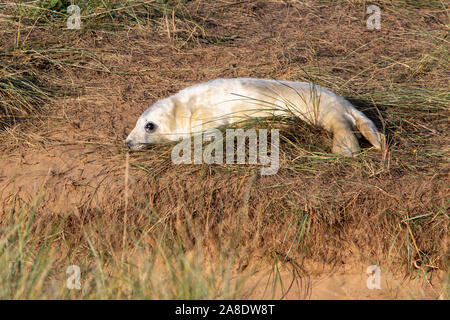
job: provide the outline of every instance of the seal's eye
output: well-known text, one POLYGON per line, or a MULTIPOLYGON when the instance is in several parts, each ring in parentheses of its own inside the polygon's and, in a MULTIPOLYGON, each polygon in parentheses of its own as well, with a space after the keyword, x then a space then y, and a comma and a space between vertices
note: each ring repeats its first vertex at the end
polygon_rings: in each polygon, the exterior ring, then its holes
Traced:
POLYGON ((150 133, 152 132, 156 129, 156 125, 154 123, 150 122, 148 122, 147 124, 146 122, 145 129, 148 132, 146 133, 150 133))

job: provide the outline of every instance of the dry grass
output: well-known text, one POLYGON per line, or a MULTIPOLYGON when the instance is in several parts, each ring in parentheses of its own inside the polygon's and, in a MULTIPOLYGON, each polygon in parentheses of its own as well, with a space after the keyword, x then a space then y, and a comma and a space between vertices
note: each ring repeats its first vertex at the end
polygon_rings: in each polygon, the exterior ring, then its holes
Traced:
MULTIPOLYGON (((36 1, 6 6, 0 18, 0 115, 3 125, 0 163, 1 233, 0 278, 3 298, 246 298, 250 290, 244 285, 260 263, 272 266, 272 277, 266 289, 274 294, 276 286, 290 287, 280 283, 278 267, 288 268, 300 281, 318 270, 345 270, 375 263, 397 274, 432 278, 433 285, 448 278, 449 133, 448 10, 441 1, 381 1, 382 30, 369 32, 365 26, 365 1, 312 1, 301 2, 263 1, 235 2, 207 1, 87 1, 81 30, 64 30, 65 14, 39 9, 36 1), (250 127, 280 128, 280 169, 277 175, 261 177, 257 165, 173 165, 170 159, 171 145, 161 145, 126 156, 123 140, 147 105, 188 85, 213 78, 240 76, 312 81, 345 96, 378 123, 388 137, 389 151, 383 155, 366 146, 358 157, 350 159, 330 155, 331 141, 329 134, 293 119, 267 119, 242 125, 250 127), (67 265, 80 265, 85 283, 81 292, 67 291, 63 284, 67 265)), ((309 289, 305 282, 298 284, 307 297, 309 289)), ((432 298, 442 294, 438 288, 432 298)))

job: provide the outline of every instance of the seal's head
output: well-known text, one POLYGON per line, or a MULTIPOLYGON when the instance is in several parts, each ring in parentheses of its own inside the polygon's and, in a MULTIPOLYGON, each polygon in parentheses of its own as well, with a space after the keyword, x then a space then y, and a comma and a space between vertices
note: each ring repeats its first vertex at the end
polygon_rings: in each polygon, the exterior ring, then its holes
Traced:
POLYGON ((157 124, 151 121, 146 121, 139 119, 135 127, 126 139, 125 142, 126 146, 132 150, 138 150, 146 147, 147 145, 152 143, 152 133, 157 130, 157 124))
POLYGON ((139 150, 149 146, 151 144, 173 141, 176 141, 184 137, 189 130, 187 129, 189 117, 185 116, 185 111, 181 112, 177 104, 170 99, 165 99, 157 102, 143 112, 137 121, 135 127, 127 137, 125 143, 131 150, 139 150))

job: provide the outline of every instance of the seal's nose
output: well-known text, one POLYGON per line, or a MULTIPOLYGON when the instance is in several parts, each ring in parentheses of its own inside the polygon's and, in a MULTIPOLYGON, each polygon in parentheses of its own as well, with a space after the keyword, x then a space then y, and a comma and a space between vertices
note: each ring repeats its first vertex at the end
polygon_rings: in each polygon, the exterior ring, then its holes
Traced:
POLYGON ((132 144, 131 140, 126 140, 125 143, 127 147, 131 149, 132 145, 132 144))

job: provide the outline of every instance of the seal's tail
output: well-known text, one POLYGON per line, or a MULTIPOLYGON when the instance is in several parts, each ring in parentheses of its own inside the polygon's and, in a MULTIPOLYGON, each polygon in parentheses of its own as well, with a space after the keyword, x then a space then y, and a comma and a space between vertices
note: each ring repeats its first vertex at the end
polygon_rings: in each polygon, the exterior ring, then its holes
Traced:
POLYGON ((366 139, 377 149, 381 151, 385 149, 385 138, 384 134, 380 133, 377 129, 373 122, 368 118, 360 111, 352 107, 352 116, 354 117, 357 128, 366 139))
POLYGON ((352 156, 360 151, 359 144, 354 132, 352 128, 356 127, 365 138, 377 149, 382 151, 385 150, 385 138, 383 134, 379 132, 373 122, 362 113, 352 106, 348 109, 348 114, 352 117, 354 121, 350 121, 347 117, 337 117, 333 119, 330 129, 333 133, 333 146, 332 151, 335 153, 348 156, 352 156))

